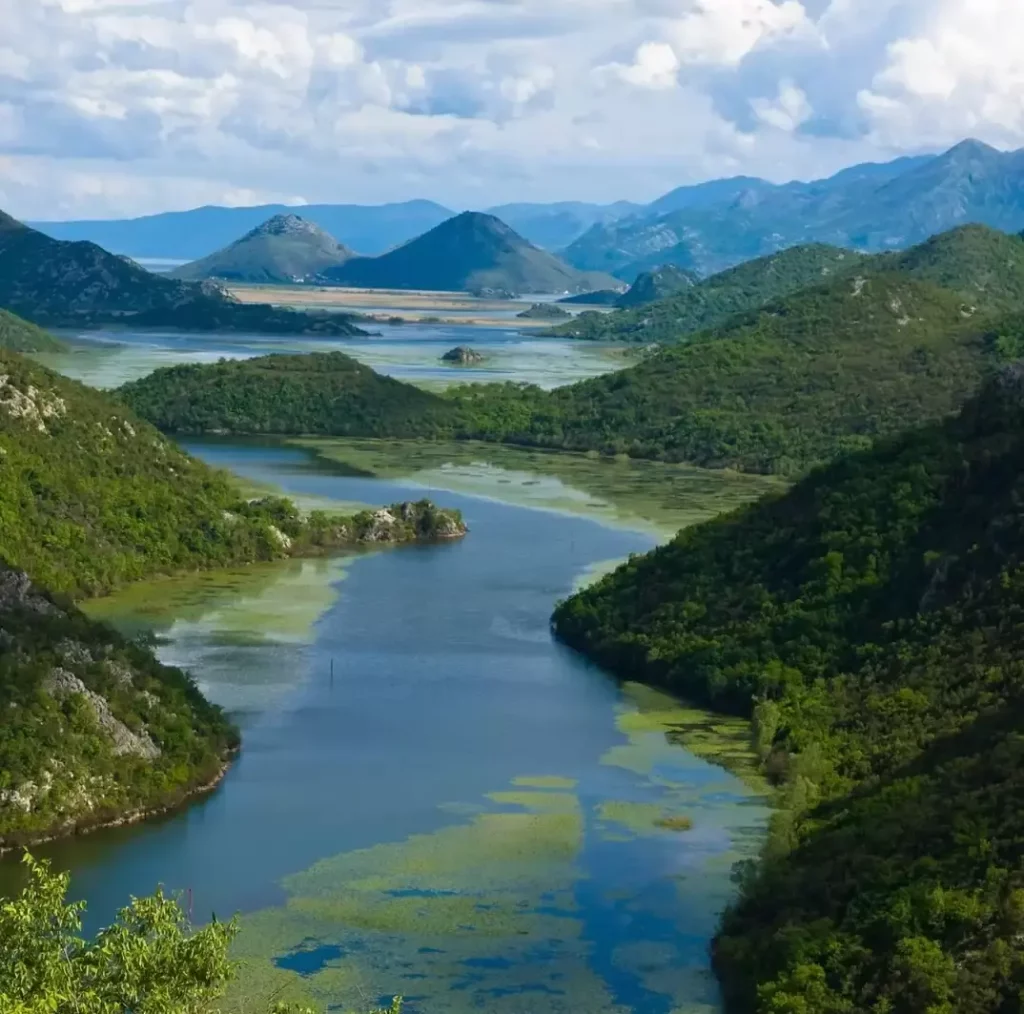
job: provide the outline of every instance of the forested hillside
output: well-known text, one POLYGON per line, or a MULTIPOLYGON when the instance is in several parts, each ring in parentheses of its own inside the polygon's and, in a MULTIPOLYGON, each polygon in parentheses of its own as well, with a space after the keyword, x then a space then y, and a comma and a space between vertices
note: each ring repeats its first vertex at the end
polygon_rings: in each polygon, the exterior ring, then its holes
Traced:
POLYGON ((22 353, 62 351, 67 345, 51 334, 5 310, 0 309, 0 348, 22 353))
MULTIPOLYGON (((553 335, 591 340, 673 343, 702 330, 720 325, 735 314, 755 309, 771 301, 820 283, 833 275, 853 269, 866 258, 852 251, 821 245, 797 247, 751 261, 705 279, 666 297, 634 308, 624 308, 609 314, 594 312, 585 313, 549 331, 553 335)), ((618 306, 628 307, 620 298, 618 306)))
POLYGON ((63 833, 175 804, 195 789, 214 782, 238 742, 238 733, 218 708, 208 703, 185 673, 160 665, 149 650, 129 642, 36 587, 25 574, 0 563, 0 708, 5 717, 0 726, 0 848, 63 833))
MULTIPOLYGON (((25 571, 49 590, 76 594, 95 593, 152 574, 242 563, 318 551, 318 547, 362 541, 365 534, 361 520, 318 515, 302 518, 288 501, 273 498, 246 502, 228 477, 182 451, 114 398, 46 370, 13 353, 0 351, 0 560, 25 571)), ((430 532, 393 529, 389 541, 431 536, 430 532)), ((454 514, 438 512, 443 529, 454 514)))
POLYGON ((989 320, 965 306, 961 295, 895 273, 841 277, 732 319, 727 324, 644 358, 636 366, 549 392, 512 385, 469 385, 437 396, 373 373, 344 355, 272 356, 240 362, 184 366, 161 370, 122 389, 121 395, 136 411, 169 433, 226 432, 477 439, 668 460, 792 476, 841 452, 866 446, 872 438, 954 412, 990 369, 1024 343, 1024 317, 989 320))
POLYGON ((1021 718, 1024 712, 1024 521, 1018 507, 1024 492, 1024 367, 1006 367, 958 416, 884 441, 809 475, 792 490, 680 534, 672 543, 630 563, 560 606, 554 618, 559 636, 616 673, 654 683, 715 708, 751 716, 764 769, 785 786, 784 802, 764 864, 746 875, 741 898, 727 918, 716 945, 716 959, 732 1010, 739 1012, 858 1012, 990 1014, 1015 1010, 1024 980, 1024 846, 1021 718))

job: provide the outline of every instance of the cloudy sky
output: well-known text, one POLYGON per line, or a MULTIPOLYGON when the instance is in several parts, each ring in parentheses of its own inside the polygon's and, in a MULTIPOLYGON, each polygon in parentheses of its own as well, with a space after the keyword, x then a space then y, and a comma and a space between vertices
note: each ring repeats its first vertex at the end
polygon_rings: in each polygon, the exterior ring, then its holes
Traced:
POLYGON ((648 200, 678 184, 742 173, 780 180, 824 175, 849 163, 941 149, 968 135, 1004 148, 1024 147, 1024 2, 1013 0, 300 0, 270 4, 241 0, 0 0, 0 207, 24 218, 118 217, 208 203, 380 202, 426 196, 460 209, 517 200, 648 200))

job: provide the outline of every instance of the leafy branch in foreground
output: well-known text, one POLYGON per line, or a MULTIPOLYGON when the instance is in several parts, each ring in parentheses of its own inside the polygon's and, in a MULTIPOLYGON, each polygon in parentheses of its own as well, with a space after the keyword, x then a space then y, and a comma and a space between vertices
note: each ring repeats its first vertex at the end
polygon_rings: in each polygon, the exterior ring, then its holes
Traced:
MULTIPOLYGON (((237 921, 220 922, 215 919, 207 926, 194 931, 178 902, 159 891, 147 898, 135 899, 119 912, 116 922, 89 941, 80 936, 85 902, 67 902, 70 875, 52 873, 48 863, 24 854, 30 880, 18 897, 0 902, 0 1014, 153 1014, 202 1014, 219 998, 235 973, 227 951, 237 931, 237 921)), ((272 1014, 316 1014, 310 1009, 277 1004, 272 1014)), ((396 997, 388 1010, 373 1014, 401 1014, 402 1000, 396 997)))

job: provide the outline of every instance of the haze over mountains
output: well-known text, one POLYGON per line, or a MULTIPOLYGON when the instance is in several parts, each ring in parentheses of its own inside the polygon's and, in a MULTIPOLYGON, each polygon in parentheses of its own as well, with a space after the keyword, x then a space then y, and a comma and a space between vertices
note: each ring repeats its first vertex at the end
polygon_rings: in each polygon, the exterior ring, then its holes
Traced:
MULTIPOLYGON (((1024 151, 1005 153, 970 139, 937 156, 904 157, 887 163, 854 165, 825 180, 776 184, 749 176, 681 186, 646 205, 626 200, 604 205, 573 202, 506 204, 488 210, 531 243, 556 252, 577 269, 609 272, 626 281, 668 263, 705 275, 795 244, 818 241, 872 252, 909 246, 943 230, 974 222, 1009 231, 1024 230, 1024 151)), ((456 212, 430 201, 416 200, 379 206, 311 205, 296 209, 276 205, 248 208, 205 208, 121 221, 37 223, 43 232, 60 239, 88 239, 118 253, 145 258, 198 259, 228 245, 276 214, 298 213, 362 256, 378 255, 420 235, 454 216, 456 212)))

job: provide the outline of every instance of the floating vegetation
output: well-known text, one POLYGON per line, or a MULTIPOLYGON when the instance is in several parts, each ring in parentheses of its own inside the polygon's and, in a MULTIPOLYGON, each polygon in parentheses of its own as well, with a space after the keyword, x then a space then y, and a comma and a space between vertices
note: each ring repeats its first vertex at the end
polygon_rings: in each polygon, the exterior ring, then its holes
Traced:
POLYGON ((435 442, 410 440, 328 439, 303 439, 294 442, 320 455, 378 477, 419 484, 426 487, 489 497, 518 505, 571 513, 668 537, 684 527, 734 509, 782 486, 778 479, 657 462, 518 448, 473 442, 435 442))
POLYGON ((542 789, 555 789, 569 790, 574 789, 578 783, 577 779, 548 775, 546 776, 521 776, 513 779, 512 784, 518 787, 542 789))
MULTIPOLYGON (((381 997, 402 992, 412 1014, 468 1014, 482 1008, 497 1014, 623 1014, 647 1011, 710 1014, 718 1010, 717 986, 708 967, 706 947, 720 912, 733 890, 729 874, 736 860, 754 854, 768 811, 747 812, 752 796, 732 776, 683 750, 670 734, 695 720, 690 711, 663 695, 650 696, 627 687, 615 723, 623 739, 582 776, 524 774, 475 803, 449 804, 442 809, 463 821, 436 831, 333 856, 283 880, 288 903, 243 918, 238 952, 246 962, 264 954, 263 989, 282 988, 340 1009, 372 1006, 381 997)), ((250 1002, 266 1002, 269 993, 257 997, 249 987, 250 1002)))

